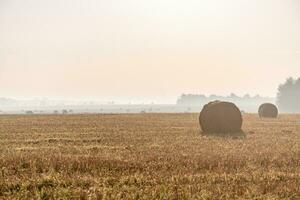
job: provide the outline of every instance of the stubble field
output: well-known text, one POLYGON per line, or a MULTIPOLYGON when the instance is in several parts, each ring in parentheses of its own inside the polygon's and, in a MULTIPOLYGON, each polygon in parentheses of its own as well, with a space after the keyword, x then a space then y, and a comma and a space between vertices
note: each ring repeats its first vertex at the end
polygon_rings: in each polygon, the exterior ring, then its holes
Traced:
POLYGON ((300 199, 300 115, 281 115, 279 119, 259 119, 257 115, 251 114, 244 115, 244 123, 243 127, 246 137, 242 138, 225 138, 214 136, 201 136, 198 121, 198 114, 124 114, 122 115, 33 115, 29 116, 21 115, 0 116, 0 199, 300 199))

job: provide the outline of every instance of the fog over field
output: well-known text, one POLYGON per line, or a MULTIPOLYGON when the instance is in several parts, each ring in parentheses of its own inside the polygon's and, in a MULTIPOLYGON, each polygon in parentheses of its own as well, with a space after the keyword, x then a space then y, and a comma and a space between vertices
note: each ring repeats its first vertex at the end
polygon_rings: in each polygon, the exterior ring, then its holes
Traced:
POLYGON ((143 112, 152 113, 169 113, 192 112, 200 112, 200 111, 204 104, 208 103, 209 101, 220 100, 230 101, 234 102, 244 111, 253 113, 257 111, 259 105, 265 102, 275 103, 277 99, 272 98, 257 96, 252 97, 248 95, 241 97, 232 94, 228 96, 219 96, 213 95, 206 97, 203 95, 184 94, 179 96, 176 102, 164 104, 146 101, 134 103, 129 102, 124 104, 122 101, 106 101, 62 100, 40 99, 22 99, 0 98, 0 109, 2 114, 23 114, 28 111, 32 111, 37 114, 50 114, 56 112, 60 112, 65 109, 70 110, 74 113, 139 113, 143 112))

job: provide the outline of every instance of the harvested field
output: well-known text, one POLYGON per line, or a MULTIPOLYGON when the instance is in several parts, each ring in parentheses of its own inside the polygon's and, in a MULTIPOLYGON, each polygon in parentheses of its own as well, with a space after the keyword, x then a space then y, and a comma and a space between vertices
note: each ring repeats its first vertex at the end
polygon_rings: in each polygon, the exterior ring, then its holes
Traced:
POLYGON ((247 138, 225 138, 213 136, 201 136, 197 114, 125 114, 123 115, 30 115, 0 116, 0 199, 112 199, 300 199, 300 115, 282 115, 277 119, 261 119, 256 115, 245 115, 243 129, 247 138))

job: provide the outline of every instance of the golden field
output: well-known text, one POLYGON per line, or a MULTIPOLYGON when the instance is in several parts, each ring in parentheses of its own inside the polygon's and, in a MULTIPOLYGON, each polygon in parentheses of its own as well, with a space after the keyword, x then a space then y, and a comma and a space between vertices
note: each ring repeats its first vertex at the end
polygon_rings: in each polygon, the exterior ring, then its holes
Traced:
POLYGON ((246 138, 224 138, 216 136, 201 136, 198 120, 198 114, 134 114, 112 115, 90 115, 0 115, 0 199, 300 199, 300 115, 282 115, 277 119, 259 119, 257 115, 251 114, 244 115, 244 123, 243 128, 246 138))

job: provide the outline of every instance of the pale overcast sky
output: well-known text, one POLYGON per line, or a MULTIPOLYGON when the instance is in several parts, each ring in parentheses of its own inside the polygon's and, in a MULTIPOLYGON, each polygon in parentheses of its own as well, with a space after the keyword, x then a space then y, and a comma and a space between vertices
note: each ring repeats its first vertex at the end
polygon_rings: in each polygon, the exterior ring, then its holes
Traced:
POLYGON ((290 76, 300 77, 300 0, 294 0, 25 0, 0 0, 0 97, 33 97, 95 99, 115 98, 126 100, 141 97, 160 102, 174 101, 181 93, 228 94, 232 92, 240 95, 245 93, 275 96, 278 85, 290 76))

